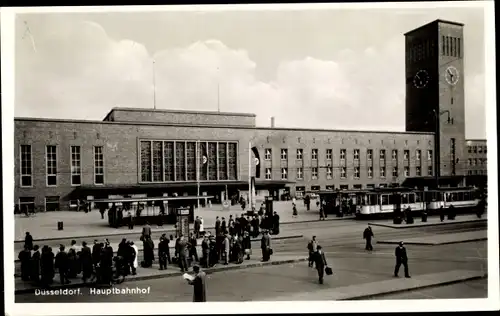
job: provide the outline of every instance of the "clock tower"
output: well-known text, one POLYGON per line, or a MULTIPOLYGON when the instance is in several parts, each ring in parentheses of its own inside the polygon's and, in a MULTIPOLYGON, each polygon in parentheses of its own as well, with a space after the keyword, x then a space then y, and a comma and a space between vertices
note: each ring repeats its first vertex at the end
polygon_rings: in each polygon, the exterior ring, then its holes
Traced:
POLYGON ((437 20, 409 32, 405 34, 406 80, 406 131, 437 133, 433 153, 433 173, 437 172, 437 176, 444 176, 465 175, 465 120, 463 59, 464 55, 463 24, 449 21, 437 20))

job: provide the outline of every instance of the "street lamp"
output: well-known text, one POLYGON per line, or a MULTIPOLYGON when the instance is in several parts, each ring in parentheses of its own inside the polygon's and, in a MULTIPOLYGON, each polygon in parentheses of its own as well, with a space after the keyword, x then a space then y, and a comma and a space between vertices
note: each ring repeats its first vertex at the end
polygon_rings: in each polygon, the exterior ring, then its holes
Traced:
POLYGON ((435 159, 435 168, 434 173, 436 185, 436 189, 439 188, 440 166, 440 116, 444 114, 448 114, 447 122, 449 125, 452 121, 452 118, 450 116, 450 111, 448 110, 444 110, 439 112, 439 115, 436 110, 432 110, 434 115, 435 121, 435 138, 434 142, 435 146, 435 153, 434 151, 435 159))

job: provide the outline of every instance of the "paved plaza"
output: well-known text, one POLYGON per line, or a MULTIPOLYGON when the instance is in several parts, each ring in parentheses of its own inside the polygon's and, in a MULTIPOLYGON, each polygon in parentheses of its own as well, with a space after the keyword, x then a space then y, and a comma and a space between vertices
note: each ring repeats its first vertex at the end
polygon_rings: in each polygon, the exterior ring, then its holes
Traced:
MULTIPOLYGON (((109 227, 108 222, 107 213, 104 214, 104 219, 101 219, 101 215, 96 209, 89 213, 69 211, 38 213, 34 216, 28 217, 24 215, 15 215, 15 240, 18 241, 24 240, 25 232, 30 232, 35 240, 41 239, 64 238, 95 236, 120 235, 134 233, 140 233, 142 230, 142 226, 136 226, 131 230, 124 226, 117 229, 109 227), (57 230, 57 224, 61 220, 64 224, 64 230, 57 230)), ((292 216, 292 202, 288 201, 284 202, 280 201, 276 201, 273 206, 274 210, 279 214, 281 223, 288 223, 319 220, 319 212, 315 203, 311 203, 311 210, 307 211, 301 202, 297 202, 298 216, 296 217, 292 216)), ((216 217, 225 217, 227 220, 231 214, 235 217, 244 213, 239 205, 232 206, 228 209, 224 209, 221 205, 212 205, 212 207, 205 207, 195 211, 195 216, 201 216, 204 220, 204 226, 206 230, 213 229, 216 217)), ((174 225, 165 225, 161 227, 152 227, 152 231, 157 231, 174 230, 174 225)), ((328 219, 338 219, 337 217, 329 216, 328 219)))
MULTIPOLYGON (((487 240, 487 230, 481 230, 477 231, 462 232, 456 233, 442 234, 438 235, 431 239, 427 237, 422 237, 408 238, 404 240, 405 244, 410 245, 438 245, 460 243, 464 242, 473 241, 487 240)), ((391 240, 381 240, 377 243, 384 244, 399 244, 400 240, 398 239, 391 240)))
POLYGON ((400 229, 411 228, 432 226, 441 225, 446 225, 454 223, 471 222, 487 222, 487 216, 485 213, 480 219, 475 215, 466 214, 464 215, 459 215, 453 220, 448 220, 447 218, 441 222, 440 217, 436 215, 430 216, 427 218, 427 222, 422 222, 420 217, 414 217, 414 224, 407 224, 404 222, 400 224, 394 224, 392 219, 380 220, 375 221, 373 220, 369 221, 370 225, 375 226, 386 227, 400 229))

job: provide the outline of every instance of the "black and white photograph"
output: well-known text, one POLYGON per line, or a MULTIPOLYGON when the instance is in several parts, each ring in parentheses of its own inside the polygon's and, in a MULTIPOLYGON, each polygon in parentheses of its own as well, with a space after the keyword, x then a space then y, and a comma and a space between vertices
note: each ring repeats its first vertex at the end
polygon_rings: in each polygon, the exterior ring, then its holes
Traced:
POLYGON ((192 313, 392 311, 426 311, 493 310, 499 308, 499 273, 494 16, 492 1, 452 2, 156 6, 1 8, 4 261, 6 312, 10 315, 69 314, 103 314, 107 305, 111 313, 192 313))

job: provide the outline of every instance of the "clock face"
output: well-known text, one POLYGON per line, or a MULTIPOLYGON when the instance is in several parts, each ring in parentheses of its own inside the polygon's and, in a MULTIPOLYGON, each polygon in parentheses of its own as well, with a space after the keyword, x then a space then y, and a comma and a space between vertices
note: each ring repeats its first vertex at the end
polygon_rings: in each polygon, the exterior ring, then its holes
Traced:
POLYGON ((445 78, 449 85, 455 85, 458 83, 459 79, 459 72, 455 67, 451 66, 450 66, 446 68, 445 78))
POLYGON ((421 70, 417 72, 413 79, 413 82, 416 88, 422 88, 426 87, 429 81, 429 75, 427 71, 425 70, 421 70))

